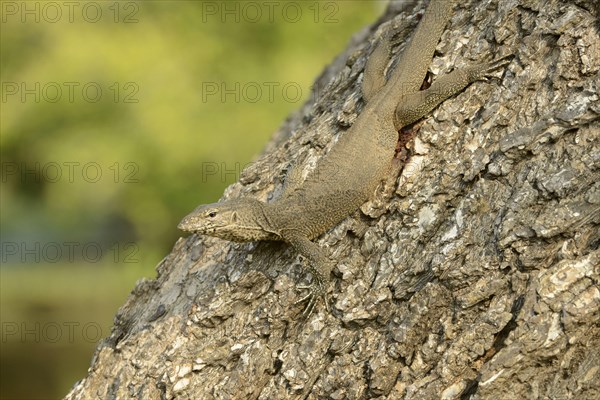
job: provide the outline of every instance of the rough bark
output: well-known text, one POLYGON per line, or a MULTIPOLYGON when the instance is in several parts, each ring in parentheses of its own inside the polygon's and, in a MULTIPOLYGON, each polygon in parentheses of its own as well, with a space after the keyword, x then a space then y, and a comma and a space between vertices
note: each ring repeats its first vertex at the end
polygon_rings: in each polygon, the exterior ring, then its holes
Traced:
MULTIPOLYGON (((407 160, 390 199, 351 216, 317 240, 337 262, 330 291, 331 313, 321 305, 309 319, 302 320, 295 283, 304 277, 299 257, 284 244, 256 243, 238 244, 196 235, 181 239, 157 268, 157 279, 141 281, 117 315, 111 336, 99 345, 87 377, 75 385, 67 399, 116 398, 271 399, 320 398, 343 399, 496 399, 519 398, 548 399, 600 399, 600 266, 600 101, 600 53, 596 1, 476 0, 460 3, 442 38, 430 69, 435 73, 513 52, 517 55, 500 81, 475 83, 432 113, 403 151, 407 160)), ((315 83, 318 94, 285 122, 259 159, 243 172, 239 182, 226 189, 225 197, 252 196, 266 201, 280 194, 290 159, 308 170, 355 119, 363 105, 360 93, 361 73, 380 24, 391 23, 397 33, 393 53, 397 53, 416 24, 426 1, 392 3, 381 20, 358 34, 315 83)))

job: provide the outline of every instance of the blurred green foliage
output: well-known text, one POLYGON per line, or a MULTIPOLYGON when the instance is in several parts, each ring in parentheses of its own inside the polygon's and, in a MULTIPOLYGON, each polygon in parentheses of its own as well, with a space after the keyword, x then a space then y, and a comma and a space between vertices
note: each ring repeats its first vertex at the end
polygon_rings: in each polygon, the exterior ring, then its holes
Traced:
POLYGON ((50 343, 16 335, 5 335, 8 324, 78 321, 82 323, 96 321, 107 336, 115 312, 138 277, 153 276, 156 263, 165 256, 181 233, 176 230, 177 222, 197 204, 216 201, 226 185, 236 181, 235 174, 207 176, 206 166, 238 170, 251 161, 285 117, 308 97, 312 82, 326 64, 343 49, 351 34, 374 20, 383 8, 382 2, 364 1, 241 2, 227 1, 70 2, 5 1, 1 2, 0 77, 2 84, 0 156, 2 163, 1 215, 2 255, 2 398, 54 398, 62 396, 77 378, 83 377, 95 344, 76 338, 75 342, 50 343), (285 85, 302 90, 302 96, 292 98, 281 90, 285 85), (100 257, 91 256, 83 249, 90 243, 102 251, 100 257), (56 257, 44 253, 49 242, 62 253, 56 257))

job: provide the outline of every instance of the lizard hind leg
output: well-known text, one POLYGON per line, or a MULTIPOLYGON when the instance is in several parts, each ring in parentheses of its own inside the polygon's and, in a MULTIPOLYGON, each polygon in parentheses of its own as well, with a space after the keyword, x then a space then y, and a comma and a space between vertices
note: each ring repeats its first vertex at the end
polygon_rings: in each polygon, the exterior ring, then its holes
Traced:
POLYGON ((470 75, 468 78, 469 83, 479 80, 487 80, 492 77, 495 77, 492 74, 494 71, 507 65, 511 62, 514 57, 512 53, 489 62, 468 67, 466 69, 470 75))
POLYGON ((366 64, 363 76, 362 89, 363 96, 366 101, 369 101, 386 83, 385 70, 390 61, 391 35, 392 35, 391 31, 388 31, 383 34, 375 48, 369 57, 366 64))
POLYGON ((429 113, 444 101, 465 89, 468 85, 478 80, 486 80, 492 76, 493 71, 505 66, 510 63, 513 55, 509 55, 486 63, 474 65, 459 69, 456 69, 449 73, 444 74, 438 77, 429 88, 409 94, 405 95, 397 107, 395 112, 394 121, 395 127, 399 129, 416 121, 429 113))
POLYGON ((285 182, 281 198, 285 198, 293 194, 296 190, 300 189, 304 180, 302 173, 302 170, 299 165, 292 165, 288 168, 288 172, 285 178, 285 182))

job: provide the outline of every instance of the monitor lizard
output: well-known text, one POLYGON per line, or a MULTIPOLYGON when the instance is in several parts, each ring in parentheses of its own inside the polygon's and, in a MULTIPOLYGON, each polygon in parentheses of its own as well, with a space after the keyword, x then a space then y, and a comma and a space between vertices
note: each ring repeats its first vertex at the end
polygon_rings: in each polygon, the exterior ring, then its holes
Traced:
POLYGON ((310 315, 319 297, 325 297, 333 263, 324 250, 312 241, 336 225, 373 197, 378 185, 387 178, 395 155, 399 130, 425 116, 443 101, 461 91, 472 82, 489 78, 491 72, 508 64, 511 56, 503 57, 490 62, 474 65, 439 76, 429 88, 420 90, 438 42, 452 13, 455 0, 431 0, 411 39, 402 53, 391 76, 386 81, 385 70, 390 60, 390 35, 383 35, 367 61, 363 75, 362 92, 366 105, 352 126, 344 133, 333 147, 317 164, 314 170, 303 181, 297 168, 288 174, 284 191, 281 197, 267 204, 252 198, 240 198, 199 206, 183 219, 177 227, 182 230, 239 242, 269 240, 285 241, 307 259, 308 269, 313 278, 311 286, 297 286, 309 292, 296 303, 308 300, 304 313, 310 315))

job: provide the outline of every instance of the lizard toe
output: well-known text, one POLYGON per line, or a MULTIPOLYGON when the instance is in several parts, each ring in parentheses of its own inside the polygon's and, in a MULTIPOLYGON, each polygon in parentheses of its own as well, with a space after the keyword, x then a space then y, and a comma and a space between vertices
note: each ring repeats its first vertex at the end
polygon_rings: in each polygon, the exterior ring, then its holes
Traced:
POLYGON ((308 293, 294 303, 296 305, 303 302, 308 301, 302 313, 304 317, 308 318, 311 315, 319 300, 319 299, 323 298, 325 302, 326 307, 328 311, 330 310, 329 303, 324 286, 320 283, 314 283, 310 285, 297 285, 296 288, 303 290, 308 290, 308 293))

